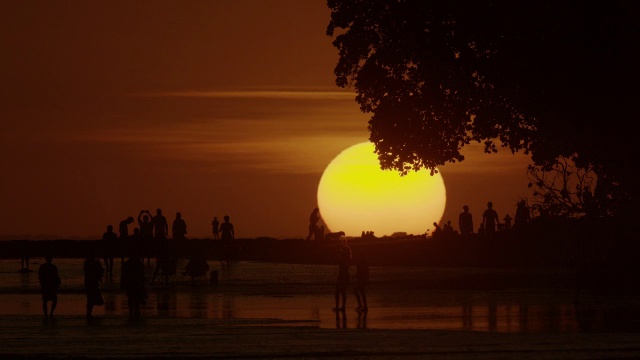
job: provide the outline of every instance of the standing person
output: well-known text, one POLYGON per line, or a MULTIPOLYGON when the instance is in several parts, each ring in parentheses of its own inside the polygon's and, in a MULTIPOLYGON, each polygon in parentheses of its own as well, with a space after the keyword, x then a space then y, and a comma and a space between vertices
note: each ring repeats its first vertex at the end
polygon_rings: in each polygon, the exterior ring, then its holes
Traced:
POLYGON ((315 236, 317 232, 317 224, 319 220, 320 216, 319 215, 319 208, 314 208, 309 217, 309 221, 308 234, 307 238, 304 240, 310 240, 311 236, 315 236))
MULTIPOLYGON (((146 250, 147 260, 147 264, 149 267, 150 261, 151 253, 156 251, 155 247, 153 243, 153 235, 154 225, 152 221, 152 216, 149 210, 141 210, 138 216, 138 222, 140 230, 140 236, 146 250), (153 249, 153 251, 150 250, 153 249)), ((145 256, 142 253, 141 256, 145 256)))
POLYGON ((130 216, 126 218, 127 219, 121 221, 119 225, 119 249, 118 249, 121 253, 121 264, 124 263, 124 255, 123 250, 125 246, 128 242, 129 234, 128 229, 128 225, 134 222, 134 217, 130 216))
POLYGON ((469 211, 468 205, 463 205, 463 212, 459 214, 459 227, 461 234, 466 237, 470 236, 473 232, 473 222, 472 215, 469 211))
POLYGON ((212 222, 212 230, 214 237, 215 241, 219 239, 219 228, 220 224, 217 218, 217 217, 214 216, 214 218, 212 222))
POLYGON ((142 261, 142 255, 134 250, 131 254, 128 260, 124 263, 121 276, 121 280, 122 288, 126 293, 129 310, 129 318, 133 320, 141 316, 140 307, 146 303, 147 296, 145 287, 144 270, 144 265, 142 261))
POLYGON ((103 278, 104 270, 99 260, 96 259, 93 252, 89 252, 83 264, 84 272, 84 287, 87 298, 86 307, 86 318, 89 319, 93 318, 92 313, 94 306, 101 306, 105 304, 99 288, 103 278))
POLYGON ((340 248, 338 256, 338 275, 335 292, 335 304, 334 311, 345 311, 346 307, 346 293, 350 280, 350 275, 349 271, 352 255, 351 249, 347 244, 346 239, 343 239, 341 248, 340 248), (340 306, 340 298, 342 301, 342 306, 340 306))
POLYGON ((489 236, 494 235, 496 231, 496 227, 499 223, 499 217, 497 213, 493 208, 493 203, 488 201, 487 205, 487 209, 483 213, 483 226, 485 233, 489 236))
POLYGON ((354 289, 354 294, 358 303, 357 311, 367 312, 368 310, 367 300, 366 293, 366 288, 369 283, 369 268, 367 259, 364 253, 364 250, 360 249, 361 250, 356 251, 355 259, 356 270, 356 274, 354 277, 355 282, 354 289))
POLYGON ((168 285, 168 278, 171 272, 169 261, 169 250, 167 238, 168 232, 168 223, 160 208, 156 208, 156 214, 152 219, 154 231, 154 237, 157 248, 156 264, 151 283, 153 284, 158 274, 159 274, 161 270, 165 279, 165 285, 168 285))
POLYGON ((187 225, 183 218, 182 217, 180 212, 176 212, 176 217, 173 223, 172 228, 172 236, 174 240, 183 240, 186 238, 185 235, 187 232, 187 225))
POLYGON ((61 284, 61 280, 58 271, 57 266, 52 263, 53 258, 50 254, 45 257, 45 263, 41 264, 38 271, 39 281, 41 287, 42 303, 42 307, 45 321, 53 318, 54 311, 57 305, 57 295, 61 284), (48 310, 48 302, 51 301, 51 307, 49 312, 48 310))
POLYGON ((104 264, 107 272, 111 277, 113 270, 113 260, 115 251, 117 247, 118 238, 117 234, 113 230, 113 226, 108 224, 107 230, 103 235, 102 239, 103 243, 104 259, 104 264))
POLYGON ((227 214, 223 217, 224 221, 220 226, 221 237, 224 257, 224 260, 227 265, 229 265, 232 255, 235 249, 235 245, 233 244, 235 237, 234 225, 230 222, 230 218, 227 214))

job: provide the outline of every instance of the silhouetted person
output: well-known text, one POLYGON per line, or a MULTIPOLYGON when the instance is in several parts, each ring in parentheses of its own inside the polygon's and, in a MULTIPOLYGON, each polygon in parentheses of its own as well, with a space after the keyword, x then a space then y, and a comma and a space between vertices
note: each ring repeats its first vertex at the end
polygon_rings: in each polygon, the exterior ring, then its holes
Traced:
POLYGON ((156 240, 165 240, 167 237, 169 228, 168 227, 168 223, 166 219, 162 213, 162 211, 159 207, 156 211, 156 215, 152 218, 154 229, 154 236, 156 240))
MULTIPOLYGON (((130 216, 124 220, 120 222, 119 227, 119 251, 122 252, 125 246, 128 242, 129 235, 128 226, 128 225, 134 222, 134 217, 130 216)), ((124 261, 124 255, 125 254, 121 253, 121 265, 124 261)))
POLYGON ((149 210, 141 210, 138 216, 138 222, 140 230, 141 239, 144 244, 144 248, 146 249, 147 261, 147 265, 150 265, 150 260, 152 251, 149 250, 151 249, 157 250, 153 241, 153 237, 154 225, 152 219, 153 217, 149 210))
POLYGON ((441 239, 443 236, 443 231, 439 224, 437 222, 433 222, 434 230, 432 235, 433 239, 441 239))
POLYGON ((504 225, 503 229, 506 230, 510 230, 511 228, 511 223, 512 219, 510 215, 508 214, 507 213, 503 219, 504 225))
POLYGON ((58 271, 57 266, 52 263, 53 258, 50 254, 45 257, 45 263, 41 264, 38 271, 39 281, 41 287, 42 305, 45 321, 53 318, 54 311, 57 305, 57 296, 61 284, 61 280, 58 271), (48 310, 48 302, 51 301, 51 307, 49 312, 48 310))
POLYGON ((463 205, 463 212, 459 214, 459 227, 461 235, 468 237, 473 233, 473 222, 472 215, 469 211, 468 205, 463 205))
POLYGON ((366 292, 366 288, 369 283, 369 267, 368 262, 363 250, 359 249, 361 250, 356 251, 355 256, 356 274, 354 277, 355 282, 354 287, 354 294, 356 298, 358 305, 355 311, 360 311, 367 312, 368 308, 366 292))
POLYGON ((235 251, 235 246, 234 242, 235 238, 235 232, 234 227, 232 223, 230 223, 230 219, 228 215, 225 214, 223 223, 220 226, 221 238, 223 250, 224 260, 228 266, 232 257, 233 252, 235 251))
POLYGON ((187 225, 185 221, 182 217, 180 212, 176 212, 176 217, 172 225, 172 236, 174 240, 184 240, 187 232, 187 225))
POLYGON ((320 216, 319 215, 319 208, 314 208, 310 215, 309 220, 308 235, 306 239, 304 240, 310 240, 310 238, 316 234, 317 230, 317 224, 319 220, 320 216))
POLYGON ((102 237, 104 256, 104 265, 107 273, 111 276, 113 271, 113 262, 114 254, 117 248, 118 240, 117 234, 113 230, 113 226, 108 224, 107 230, 102 237))
POLYGON ((165 278, 165 285, 168 285, 168 277, 173 274, 170 261, 171 259, 167 236, 168 232, 168 223, 160 208, 156 209, 156 214, 152 219, 154 230, 154 237, 157 248, 156 265, 151 283, 153 284, 158 274, 161 273, 165 278))
POLYGON ((215 216, 212 222, 212 229, 213 235, 215 240, 219 239, 219 228, 220 224, 218 219, 215 216))
POLYGON ((495 234, 497 225, 499 224, 499 218, 497 212, 493 208, 493 203, 488 201, 487 205, 487 209, 483 213, 483 227, 486 234, 490 236, 495 234))
POLYGON ((338 274, 335 292, 335 304, 334 311, 345 311, 346 307, 346 296, 347 288, 350 282, 350 276, 349 269, 351 261, 352 253, 350 248, 347 244, 346 240, 343 239, 338 256, 338 274), (342 301, 340 307, 340 299, 342 301))
POLYGON ((105 304, 100 291, 100 285, 102 281, 104 270, 99 260, 96 259, 94 254, 91 251, 87 256, 83 264, 84 272, 84 287, 87 299, 86 304, 86 318, 89 319, 93 318, 92 313, 94 306, 101 306, 105 304))
POLYGON ((514 229, 519 231, 525 228, 525 226, 529 223, 530 219, 530 211, 524 200, 520 200, 517 205, 514 222, 514 229))
POLYGON ((130 257, 123 265, 121 279, 122 288, 126 293, 129 311, 129 319, 135 319, 141 316, 140 306, 146 304, 147 296, 145 287, 144 266, 142 259, 142 254, 132 250, 130 257))
POLYGON ((443 237, 448 240, 450 240, 453 238, 454 234, 454 230, 450 220, 448 220, 444 225, 442 231, 443 237))

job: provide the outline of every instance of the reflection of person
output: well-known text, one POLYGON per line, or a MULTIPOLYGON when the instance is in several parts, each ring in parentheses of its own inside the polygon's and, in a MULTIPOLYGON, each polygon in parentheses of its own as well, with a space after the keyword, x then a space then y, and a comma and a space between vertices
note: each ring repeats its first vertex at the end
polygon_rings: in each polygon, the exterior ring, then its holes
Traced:
POLYGON ((306 240, 310 240, 311 236, 315 236, 317 231, 317 224, 319 220, 320 216, 319 215, 319 208, 314 208, 311 214, 310 213, 309 222, 308 235, 306 239, 306 240))
POLYGON ((87 298, 86 307, 86 318, 90 319, 92 316, 93 307, 104 305, 104 301, 99 288, 102 281, 104 271, 100 261, 96 259, 94 255, 91 252, 86 258, 84 262, 84 286, 87 298))
POLYGON ((127 297, 130 319, 138 318, 141 316, 140 307, 146 303, 147 296, 144 281, 144 269, 140 254, 133 250, 130 257, 123 265, 121 283, 127 297))
POLYGON ((367 312, 368 310, 367 300, 366 293, 366 288, 369 283, 369 268, 367 260, 363 250, 358 250, 355 255, 356 273, 354 277, 355 282, 354 287, 354 294, 358 303, 358 308, 357 306, 356 311, 360 311, 367 312))
POLYGON ((57 296, 61 283, 58 271, 57 266, 52 263, 53 258, 50 254, 45 257, 46 262, 40 265, 38 273, 40 286, 41 286, 42 305, 45 321, 48 319, 53 319, 54 311, 57 305, 57 296), (48 310, 48 302, 51 301, 51 307, 49 312, 48 310))
POLYGON ((335 304, 334 311, 345 311, 346 307, 346 291, 350 281, 349 267, 351 262, 352 253, 350 248, 347 244, 344 238, 339 252, 338 259, 338 276, 336 284, 335 297, 335 304), (340 307, 340 298, 342 302, 340 307))
POLYGON ((459 214, 459 227, 461 235, 466 236, 471 235, 473 232, 473 222, 472 215, 469 211, 469 207, 465 204, 463 207, 463 212, 459 214))

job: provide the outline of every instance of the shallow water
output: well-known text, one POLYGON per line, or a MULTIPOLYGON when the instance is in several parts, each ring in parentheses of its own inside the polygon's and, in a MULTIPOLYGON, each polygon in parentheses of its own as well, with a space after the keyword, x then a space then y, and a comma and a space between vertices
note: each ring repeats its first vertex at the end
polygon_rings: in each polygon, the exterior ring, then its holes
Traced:
MULTIPOLYGON (((477 269, 451 269, 374 267, 370 269, 372 282, 368 290, 369 311, 365 314, 354 311, 357 304, 353 295, 349 292, 346 313, 334 313, 334 282, 337 270, 335 266, 240 262, 225 266, 209 260, 210 271, 218 271, 218 285, 210 285, 209 278, 191 279, 179 273, 187 262, 182 260, 178 265, 178 275, 170 279, 168 286, 157 284, 148 288, 149 300, 142 310, 143 318, 209 319, 217 321, 249 321, 253 324, 307 326, 325 328, 411 329, 456 330, 515 333, 557 332, 570 333, 581 331, 572 290, 548 289, 514 289, 494 291, 458 290, 431 290, 411 285, 419 284, 421 279, 438 276, 455 271, 481 271, 477 269)), ((37 270, 43 259, 32 259, 29 273, 19 273, 20 260, 0 260, 0 316, 42 316, 37 270)), ((58 318, 83 318, 86 299, 82 290, 82 259, 54 259, 63 280, 56 312, 58 318)), ((106 277, 102 286, 105 305, 94 308, 94 315, 103 318, 127 318, 128 310, 126 298, 119 288, 120 259, 116 259, 113 279, 106 277)), ((147 279, 152 278, 153 268, 147 267, 147 279)), ((599 314, 590 314, 592 321, 599 314)))

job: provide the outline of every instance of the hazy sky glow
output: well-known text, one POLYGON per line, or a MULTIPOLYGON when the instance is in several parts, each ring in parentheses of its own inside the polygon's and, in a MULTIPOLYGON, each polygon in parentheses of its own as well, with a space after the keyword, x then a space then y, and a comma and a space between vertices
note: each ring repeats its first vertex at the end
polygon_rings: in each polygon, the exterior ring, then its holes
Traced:
MULTIPOLYGON (((330 16, 325 1, 162 1, 40 2, 11 1, 3 4, 3 30, 0 34, 2 87, 0 97, 0 165, 4 175, 0 179, 0 237, 9 238, 32 236, 98 238, 107 226, 145 209, 162 208, 170 221, 181 210, 191 237, 209 237, 212 216, 230 215, 239 237, 306 237, 309 213, 316 205, 316 192, 323 170, 336 155, 350 146, 368 140, 367 115, 360 112, 352 91, 335 87, 333 71, 338 56, 325 32, 330 16)), ((455 219, 466 202, 477 220, 489 199, 500 215, 515 211, 515 202, 527 194, 526 157, 505 152, 485 157, 479 149, 469 149, 466 162, 440 167, 449 197, 444 219, 455 219)), ((425 219, 426 230, 435 219, 425 219)))

